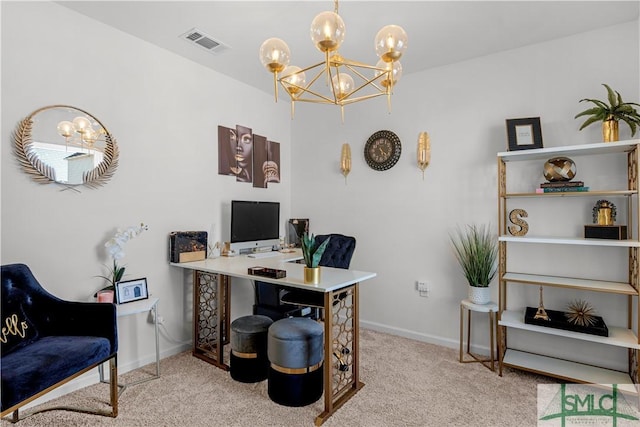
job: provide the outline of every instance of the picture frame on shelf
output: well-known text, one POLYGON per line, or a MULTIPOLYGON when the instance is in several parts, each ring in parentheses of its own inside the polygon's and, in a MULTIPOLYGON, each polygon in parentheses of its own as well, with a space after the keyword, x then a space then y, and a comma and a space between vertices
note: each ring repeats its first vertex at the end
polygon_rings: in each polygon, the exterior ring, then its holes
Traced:
POLYGON ((116 284, 116 300, 117 304, 123 304, 144 299, 148 299, 149 295, 148 292, 147 279, 145 278, 126 281, 121 281, 116 284))
POLYGON ((529 118, 506 119, 506 123, 508 143, 508 150, 511 151, 523 150, 543 148, 543 141, 542 137, 540 117, 533 117, 529 118))

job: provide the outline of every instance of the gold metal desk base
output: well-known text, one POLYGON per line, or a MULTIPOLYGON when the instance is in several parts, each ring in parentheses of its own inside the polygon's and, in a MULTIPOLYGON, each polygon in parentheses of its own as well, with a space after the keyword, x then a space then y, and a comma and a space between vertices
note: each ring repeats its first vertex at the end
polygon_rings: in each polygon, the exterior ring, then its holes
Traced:
MULTIPOLYGON (((365 385, 359 379, 359 323, 358 300, 358 282, 338 290, 324 293, 324 352, 325 356, 324 371, 324 411, 315 418, 315 425, 320 426, 339 408, 359 391, 365 385), (340 354, 340 359, 333 355, 340 354)), ((224 345, 229 343, 230 319, 230 294, 229 290, 230 276, 195 270, 193 276, 194 308, 194 337, 193 356, 198 358, 226 371, 230 368, 224 361, 224 345)))

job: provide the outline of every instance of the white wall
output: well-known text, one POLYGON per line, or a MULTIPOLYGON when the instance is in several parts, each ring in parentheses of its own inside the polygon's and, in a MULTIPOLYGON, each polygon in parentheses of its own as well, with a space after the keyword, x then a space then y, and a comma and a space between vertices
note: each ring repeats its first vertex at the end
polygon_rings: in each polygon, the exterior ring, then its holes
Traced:
MULTIPOLYGON (((191 338, 191 286, 183 284, 183 270, 168 265, 168 233, 177 230, 204 230, 214 233, 214 241, 220 239, 222 209, 228 209, 231 198, 281 201, 282 231, 290 210, 291 165, 289 108, 285 103, 275 104, 271 96, 55 4, 43 2, 2 2, 2 264, 20 262, 28 264, 45 288, 62 299, 87 300, 104 284, 96 275, 104 275, 109 261, 102 244, 120 228, 145 222, 150 229, 126 244, 126 278, 147 277, 150 293, 160 298, 159 309, 169 335, 162 334, 161 349, 163 356, 189 347, 191 338), (117 140, 120 148, 120 164, 112 180, 99 190, 81 188, 81 193, 66 191, 55 185, 38 185, 21 170, 13 152, 11 134, 17 123, 36 109, 51 104, 68 104, 88 111, 100 119, 117 140), (270 184, 268 189, 255 189, 248 183, 236 183, 233 177, 217 175, 217 125, 233 127, 237 124, 252 127, 254 132, 281 143, 281 184, 270 184)), ((122 373, 155 358, 153 329, 142 317, 121 319, 119 363, 122 373)), ((234 287, 234 316, 250 312, 254 294, 249 281, 234 287)))
MULTIPOLYGON (((292 141, 294 179, 292 197, 294 217, 309 217, 312 231, 316 233, 340 232, 357 236, 357 246, 351 268, 378 272, 378 277, 361 285, 361 319, 363 325, 452 346, 457 345, 459 329, 459 301, 466 296, 466 283, 451 253, 448 234, 457 226, 473 222, 490 223, 497 229, 497 152, 506 150, 505 118, 541 117, 544 147, 601 142, 597 124, 578 133, 580 122, 572 117, 588 106, 577 103, 580 98, 605 98, 607 93, 600 83, 607 83, 620 92, 628 102, 640 99, 638 21, 505 52, 406 76, 396 86, 391 115, 387 114, 384 99, 346 107, 344 126, 337 108, 296 107, 292 141), (403 151, 398 165, 381 173, 368 168, 362 155, 365 142, 372 133, 383 128, 394 131, 402 139, 403 151), (432 158, 423 180, 416 164, 416 146, 419 131, 429 131, 431 138, 432 158), (351 143, 353 164, 346 186, 338 168, 342 142, 351 143), (415 288, 417 279, 425 279, 433 286, 430 298, 420 298, 415 288)), ((563 309, 568 296, 554 297, 550 291, 546 302, 547 308, 563 309)), ((582 297, 587 298, 598 308, 605 310, 611 306, 602 295, 587 294, 582 297)), ((585 253, 581 263, 603 270, 596 253, 585 253)), ((476 336, 475 343, 486 347, 489 335, 483 326, 476 336)), ((626 274, 626 263, 606 266, 616 274, 626 274)), ((537 288, 527 301, 514 304, 537 306, 537 288)), ((621 124, 620 139, 630 139, 629 127, 621 124)), ((538 174, 529 185, 544 182, 541 163, 538 174)), ((556 253, 540 262, 554 262, 560 254, 556 253)), ((405 55, 420 55, 420 50, 410 48, 405 55)), ((614 311, 612 323, 625 322, 614 311)), ((497 282, 491 290, 497 302, 497 282)), ((420 41, 411 41, 411 47, 420 46, 420 41)), ((573 211, 559 210, 560 217, 573 211)))
MULTIPOLYGON (((160 310, 175 344, 164 336, 160 344, 165 355, 178 350, 191 337, 191 305, 181 270, 167 266, 167 235, 172 230, 203 229, 220 236, 221 207, 234 197, 282 201, 282 217, 310 217, 313 232, 341 232, 357 236, 358 246, 351 266, 377 272, 379 276, 361 286, 362 325, 434 342, 457 346, 458 302, 465 297, 464 281, 449 249, 448 233, 458 224, 473 222, 497 223, 496 152, 506 150, 505 118, 541 116, 545 147, 600 141, 597 126, 579 132, 574 115, 585 107, 577 101, 584 97, 605 97, 601 83, 608 83, 630 100, 639 100, 638 22, 622 25, 405 76, 394 92, 392 115, 387 114, 384 98, 346 108, 345 124, 341 124, 338 108, 300 104, 292 125, 286 103, 274 105, 272 97, 52 3, 2 3, 2 249, 1 263, 26 262, 50 291, 64 298, 86 300, 101 284, 94 276, 105 272, 101 264, 109 262, 101 246, 118 228, 144 221, 151 229, 126 245, 129 278, 147 276, 152 294, 161 298, 160 310), (121 162, 113 179, 100 190, 83 189, 80 194, 34 183, 20 169, 12 152, 11 133, 18 121, 37 108, 61 102, 85 109, 99 117, 119 141, 121 162), (263 191, 217 175, 217 125, 231 126, 244 124, 282 144, 282 183, 263 191), (403 141, 403 154, 397 165, 386 173, 369 170, 361 154, 366 139, 380 128, 395 131, 403 141), (432 160, 423 181, 414 161, 418 132, 429 130, 432 142, 432 160), (353 169, 346 183, 339 171, 340 146, 346 140, 353 148, 353 169), (416 279, 426 279, 432 286, 431 298, 419 298, 414 288, 416 279), (59 53, 65 45, 70 53, 59 53)), ((152 331, 141 320, 122 321, 120 366, 124 370, 152 360, 152 331)), ((249 283, 234 288, 234 315, 247 309, 252 297, 249 283)), ((482 347, 488 338, 480 330, 474 341, 482 347)), ((561 295, 557 301, 545 300, 549 309, 567 298, 561 295)), ((621 126, 621 139, 629 138, 628 128, 621 126)), ((585 263, 596 260, 596 254, 586 253, 585 263)), ((536 294, 527 298, 527 305, 537 304, 536 294)), ((416 47, 406 55, 420 55, 416 47)))

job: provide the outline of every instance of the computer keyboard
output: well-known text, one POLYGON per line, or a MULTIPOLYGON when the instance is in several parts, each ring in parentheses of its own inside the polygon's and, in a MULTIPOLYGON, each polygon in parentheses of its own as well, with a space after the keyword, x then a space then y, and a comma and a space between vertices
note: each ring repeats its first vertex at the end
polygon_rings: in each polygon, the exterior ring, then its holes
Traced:
POLYGON ((262 252, 252 253, 247 256, 250 258, 266 258, 278 256, 280 253, 277 251, 270 251, 268 252, 262 252))

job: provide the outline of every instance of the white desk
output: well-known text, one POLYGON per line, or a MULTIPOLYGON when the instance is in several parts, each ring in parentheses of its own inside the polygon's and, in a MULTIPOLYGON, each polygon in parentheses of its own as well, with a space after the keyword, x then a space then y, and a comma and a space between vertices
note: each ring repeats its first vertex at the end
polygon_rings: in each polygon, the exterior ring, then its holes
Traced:
POLYGON ((375 277, 375 273, 325 267, 321 268, 321 281, 318 285, 305 284, 303 278, 303 264, 292 262, 302 258, 299 250, 293 253, 283 253, 276 257, 262 258, 250 258, 245 255, 217 258, 185 263, 171 263, 172 266, 193 270, 194 312, 193 355, 222 369, 229 369, 224 360, 223 346, 228 343, 228 334, 230 323, 230 278, 256 280, 284 287, 291 287, 324 293, 324 411, 316 417, 315 424, 320 425, 359 390, 364 386, 359 377, 359 323, 358 290, 359 282, 375 277), (248 268, 257 266, 286 270, 286 278, 274 279, 248 274, 248 268), (339 362, 346 365, 348 369, 341 368, 339 362), (336 358, 335 353, 340 355, 341 361, 336 358))
MULTIPOLYGON (((118 397, 127 387, 149 381, 160 377, 159 335, 158 324, 158 317, 157 306, 159 299, 157 298, 150 298, 123 304, 116 304, 117 312, 117 317, 122 317, 154 311, 155 346, 156 354, 156 361, 155 374, 149 377, 138 380, 134 382, 126 383, 119 383, 118 397)), ((103 365, 99 365, 99 372, 100 382, 108 383, 108 380, 105 380, 104 376, 103 365)))

